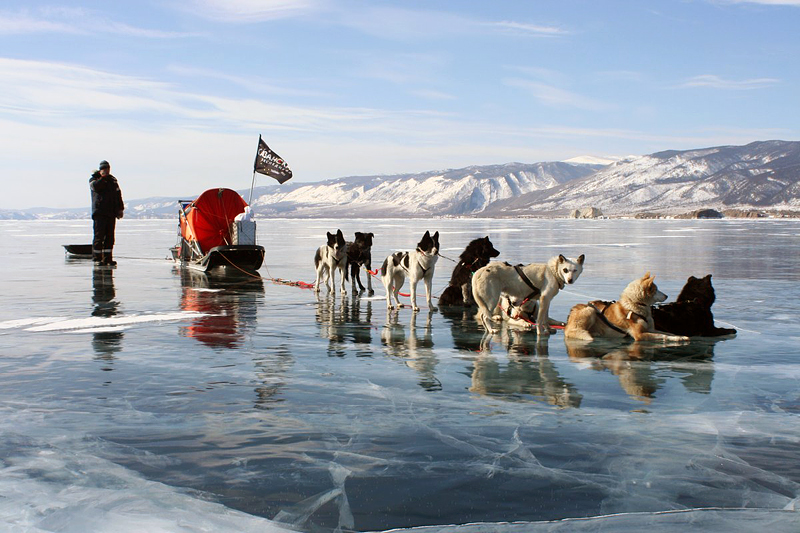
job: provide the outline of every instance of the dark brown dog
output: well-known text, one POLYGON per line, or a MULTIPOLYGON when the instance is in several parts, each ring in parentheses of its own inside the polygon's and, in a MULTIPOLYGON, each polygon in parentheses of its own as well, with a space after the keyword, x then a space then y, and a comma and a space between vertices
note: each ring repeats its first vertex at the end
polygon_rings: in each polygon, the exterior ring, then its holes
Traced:
POLYGON ((439 306, 463 306, 467 307, 475 305, 471 289, 471 278, 474 272, 489 263, 490 259, 498 256, 500 252, 495 249, 488 237, 473 239, 459 257, 460 260, 453 270, 449 284, 439 299, 439 306))
POLYGON ((736 329, 724 328, 719 328, 714 325, 714 320, 711 308, 715 300, 715 292, 711 282, 711 273, 703 278, 689 277, 675 302, 653 307, 652 312, 656 329, 678 335, 710 337, 736 334, 736 329))
MULTIPOLYGON (((347 251, 350 274, 352 278, 353 290, 355 291, 357 283, 359 291, 364 291, 365 288, 360 279, 360 271, 362 267, 369 271, 371 270, 371 250, 374 234, 371 232, 367 233, 355 232, 355 241, 347 243, 347 251)), ((368 293, 371 297, 374 293, 372 286, 371 274, 367 274, 367 281, 368 293)))

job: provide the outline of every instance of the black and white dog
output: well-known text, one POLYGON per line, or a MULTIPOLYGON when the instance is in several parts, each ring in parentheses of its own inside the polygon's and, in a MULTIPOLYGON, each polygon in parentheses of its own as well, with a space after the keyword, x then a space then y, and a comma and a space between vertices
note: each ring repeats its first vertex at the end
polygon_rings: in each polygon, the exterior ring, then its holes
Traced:
POLYGON ((316 253, 314 260, 316 271, 315 292, 319 294, 321 282, 324 282, 330 292, 335 292, 335 272, 339 269, 341 276, 341 293, 346 295, 346 289, 345 282, 347 270, 347 245, 341 230, 337 230, 337 234, 327 233, 327 244, 319 248, 316 253))
POLYGON ((432 310, 436 309, 431 302, 431 284, 434 268, 439 257, 439 231, 432 235, 427 230, 417 245, 417 249, 412 252, 396 252, 386 258, 381 267, 381 280, 386 291, 386 307, 393 310, 392 295, 398 308, 403 306, 397 296, 407 277, 411 282, 411 308, 415 311, 420 311, 417 302, 417 284, 421 279, 425 284, 425 295, 428 302, 428 308, 432 310))
MULTIPOLYGON (((353 289, 355 292, 357 283, 359 291, 363 291, 365 288, 360 279, 360 272, 361 266, 371 271, 371 250, 374 234, 371 232, 367 233, 355 232, 355 240, 352 242, 347 242, 347 248, 348 262, 350 266, 350 274, 352 278, 353 289)), ((367 285, 368 293, 371 297, 374 293, 372 285, 371 274, 367 274, 367 285)))
POLYGON ((398 298, 399 289, 403 286, 406 277, 410 279, 411 289, 411 304, 414 311, 419 311, 416 298, 416 289, 419 281, 423 280, 425 285, 427 305, 433 311, 431 286, 435 265, 438 259, 439 243, 439 234, 437 230, 432 237, 427 230, 422 239, 417 245, 416 250, 411 252, 396 252, 385 259, 381 268, 381 275, 383 284, 386 290, 387 309, 393 309, 392 298, 393 296, 398 308, 403 307, 398 298))

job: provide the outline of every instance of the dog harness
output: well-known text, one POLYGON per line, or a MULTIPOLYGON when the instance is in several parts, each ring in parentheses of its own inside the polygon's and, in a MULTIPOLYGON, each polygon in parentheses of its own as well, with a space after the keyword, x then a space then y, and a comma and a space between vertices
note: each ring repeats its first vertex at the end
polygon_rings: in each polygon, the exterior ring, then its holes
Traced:
POLYGON ((533 291, 518 305, 521 306, 528 301, 533 298, 538 297, 541 293, 540 289, 535 286, 532 282, 525 274, 522 269, 522 265, 515 265, 514 268, 523 281, 533 291))
MULTIPOLYGON (((587 304, 594 310, 602 322, 613 330, 627 337, 630 336, 626 331, 616 326, 610 322, 604 313, 608 306, 605 307, 602 311, 596 307, 591 303, 587 304)), ((626 316, 626 320, 630 320, 632 316, 640 316, 635 314, 630 310, 626 316)), ((609 306, 611 303, 615 303, 610 301, 609 306)))

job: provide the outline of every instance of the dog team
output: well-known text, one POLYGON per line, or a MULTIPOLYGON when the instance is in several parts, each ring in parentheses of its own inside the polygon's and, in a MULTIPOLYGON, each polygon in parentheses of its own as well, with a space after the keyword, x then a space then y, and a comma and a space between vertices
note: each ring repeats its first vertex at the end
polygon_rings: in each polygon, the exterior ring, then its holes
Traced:
MULTIPOLYGON (((487 236, 470 242, 454 267, 449 284, 439 298, 439 306, 478 307, 476 319, 490 335, 499 332, 496 322, 506 322, 510 328, 535 329, 538 336, 546 336, 554 332, 553 326, 563 327, 565 338, 586 341, 602 338, 631 338, 636 341, 687 341, 694 336, 719 336, 736 334, 736 329, 715 328, 711 306, 716 300, 710 274, 702 278, 690 277, 675 302, 659 306, 668 297, 658 289, 650 272, 628 284, 616 302, 598 300, 573 306, 565 323, 549 318, 550 303, 561 289, 576 282, 583 270, 585 257, 569 258, 559 254, 547 262, 514 265, 490 260, 500 255, 487 236)), ((432 280, 439 255, 439 233, 426 231, 414 250, 395 252, 385 258, 380 269, 380 276, 386 292, 387 309, 402 308, 398 295, 406 280, 410 283, 411 308, 418 312, 417 289, 419 281, 424 283, 428 308, 433 310, 432 280)), ((355 241, 347 242, 341 230, 327 234, 327 243, 316 251, 314 262, 316 270, 315 290, 318 294, 323 283, 335 293, 335 276, 339 272, 341 293, 346 295, 346 280, 352 276, 353 289, 365 290, 360 278, 361 268, 371 271, 371 250, 374 234, 355 232, 355 241)), ((374 295, 370 273, 367 277, 367 294, 374 295)))

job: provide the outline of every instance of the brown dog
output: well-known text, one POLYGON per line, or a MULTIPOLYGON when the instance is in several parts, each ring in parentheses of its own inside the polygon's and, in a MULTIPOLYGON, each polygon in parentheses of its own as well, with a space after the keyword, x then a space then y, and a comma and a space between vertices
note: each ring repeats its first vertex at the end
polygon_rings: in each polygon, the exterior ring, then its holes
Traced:
POLYGON ((667 296, 658 290, 653 278, 648 271, 642 278, 633 281, 625 288, 618 302, 593 301, 588 304, 578 304, 571 309, 564 332, 565 338, 590 341, 596 338, 622 338, 628 336, 637 341, 643 340, 656 341, 689 341, 688 337, 669 334, 655 330, 652 314, 652 305, 666 300, 667 296))

